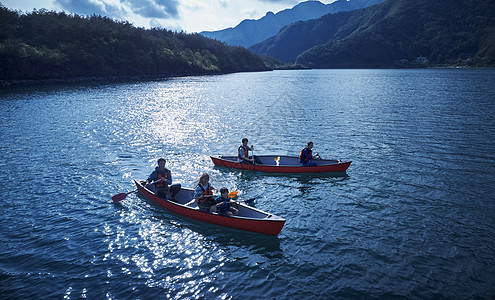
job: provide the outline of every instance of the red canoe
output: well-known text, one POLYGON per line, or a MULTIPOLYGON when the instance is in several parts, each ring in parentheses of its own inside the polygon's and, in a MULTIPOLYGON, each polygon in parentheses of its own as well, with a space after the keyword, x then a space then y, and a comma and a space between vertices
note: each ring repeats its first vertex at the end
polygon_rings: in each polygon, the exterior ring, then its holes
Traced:
POLYGON ((279 234, 285 223, 285 219, 269 213, 265 212, 244 204, 240 202, 238 207, 239 213, 233 217, 221 216, 215 212, 211 213, 199 211, 196 202, 191 203, 195 190, 183 188, 176 194, 175 199, 177 203, 160 197, 142 185, 145 183, 141 181, 134 180, 136 186, 141 194, 156 204, 165 209, 172 212, 185 217, 200 221, 223 226, 275 236, 279 234))
POLYGON ((240 163, 237 156, 211 156, 211 159, 216 166, 223 167, 256 171, 280 173, 312 173, 335 172, 346 172, 350 165, 351 161, 342 162, 337 160, 313 160, 318 165, 309 167, 303 166, 299 163, 299 157, 289 156, 265 155, 257 155, 256 157, 262 164, 250 164, 240 163))

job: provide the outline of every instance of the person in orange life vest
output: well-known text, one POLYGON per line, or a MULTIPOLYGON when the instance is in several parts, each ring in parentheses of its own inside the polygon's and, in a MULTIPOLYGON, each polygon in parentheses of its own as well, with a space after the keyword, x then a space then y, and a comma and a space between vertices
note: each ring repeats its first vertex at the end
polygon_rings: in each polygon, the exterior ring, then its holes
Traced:
POLYGON ((217 191, 209 182, 209 175, 206 173, 202 174, 196 187, 194 195, 194 199, 198 202, 198 207, 200 211, 211 212, 211 211, 216 203, 213 198, 213 190, 217 191))
POLYGON ((250 148, 248 145, 248 141, 247 137, 242 139, 242 144, 239 146, 238 151, 238 158, 241 163, 250 164, 256 163, 261 165, 261 161, 255 157, 249 156, 249 151, 253 151, 254 150, 254 146, 252 144, 250 148))
POLYGON ((317 152, 314 156, 312 154, 313 142, 309 141, 306 147, 301 150, 299 158, 300 158, 300 163, 304 166, 315 166, 318 164, 312 160, 316 159, 321 159, 321 158, 317 152))
POLYGON ((228 189, 226 187, 222 187, 220 190, 220 196, 219 196, 215 199, 217 204, 216 205, 217 211, 219 215, 232 217, 232 216, 237 214, 238 213, 238 209, 233 207, 232 205, 233 203, 230 198, 228 189))
POLYGON ((169 192, 170 188, 169 186, 172 184, 172 178, 171 171, 165 168, 166 161, 164 158, 160 158, 157 163, 159 164, 155 169, 149 176, 147 180, 147 184, 154 181, 161 180, 155 183, 148 186, 150 190, 158 195, 158 196, 165 197, 168 192, 169 192))

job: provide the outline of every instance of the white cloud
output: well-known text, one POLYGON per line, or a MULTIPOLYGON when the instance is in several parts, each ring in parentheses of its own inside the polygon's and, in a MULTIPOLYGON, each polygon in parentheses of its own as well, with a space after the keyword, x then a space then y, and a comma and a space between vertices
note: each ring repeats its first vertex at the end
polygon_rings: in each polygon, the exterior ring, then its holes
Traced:
POLYGON ((294 5, 300 2, 302 2, 303 1, 293 0, 261 0, 262 2, 273 3, 282 3, 292 5, 294 5))
POLYGON ((55 0, 54 4, 58 6, 63 10, 69 12, 84 15, 92 15, 94 14, 99 15, 108 16, 112 18, 121 18, 126 15, 125 10, 119 5, 110 1, 98 0, 55 0))
POLYGON ((121 2, 130 9, 134 13, 143 17, 148 18, 169 19, 178 18, 178 10, 179 2, 176 0, 127 0, 121 2))
MULTIPOLYGON (((260 13, 258 9, 254 8, 249 8, 244 10, 243 9, 242 13, 247 16, 248 16, 248 18, 252 19, 260 15, 260 13)), ((265 12, 264 12, 265 14, 267 13, 265 12)))
POLYGON ((219 0, 218 3, 220 7, 224 7, 224 8, 228 6, 228 1, 224 0, 219 0))
MULTIPOLYGON (((46 8, 46 9, 84 15, 103 15, 114 19, 128 21, 139 27, 161 27, 177 31, 184 30, 188 32, 213 31, 235 26, 245 19, 258 19, 264 16, 268 11, 277 12, 284 9, 292 7, 300 1, 296 0, 20 0, 0 0, 7 8, 30 12, 34 9, 46 8)), ((327 4, 335 0, 320 1, 327 4)))

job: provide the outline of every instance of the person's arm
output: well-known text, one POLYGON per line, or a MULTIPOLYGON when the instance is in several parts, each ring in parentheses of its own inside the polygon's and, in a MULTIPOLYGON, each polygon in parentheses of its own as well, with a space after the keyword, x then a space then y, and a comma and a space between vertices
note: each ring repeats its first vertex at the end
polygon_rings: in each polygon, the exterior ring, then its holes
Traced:
MULTIPOLYGON (((255 160, 249 158, 245 156, 245 153, 244 148, 240 147, 239 150, 239 156, 240 156, 242 160, 244 160, 252 162, 255 160)), ((248 145, 247 147, 248 151, 250 149, 248 145)))
POLYGON ((172 178, 171 171, 167 169, 167 185, 171 185, 172 183, 172 178))
POLYGON ((220 207, 226 202, 222 196, 218 196, 215 200, 216 204, 217 202, 216 206, 219 207, 220 207))
POLYGON ((238 149, 238 154, 241 159, 246 159, 245 154, 244 148, 240 147, 238 149))
POLYGON ((147 180, 147 184, 151 183, 153 181, 158 179, 158 177, 156 171, 153 171, 149 176, 147 180))
POLYGON ((203 191, 199 185, 198 185, 195 190, 194 197, 195 201, 196 200, 204 199, 203 195, 203 191))

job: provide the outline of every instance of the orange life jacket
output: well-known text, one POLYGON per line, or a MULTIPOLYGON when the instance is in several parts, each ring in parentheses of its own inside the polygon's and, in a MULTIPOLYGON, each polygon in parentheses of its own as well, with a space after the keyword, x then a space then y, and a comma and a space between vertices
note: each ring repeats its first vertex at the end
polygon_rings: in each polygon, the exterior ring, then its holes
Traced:
POLYGON ((164 181, 159 181, 155 183, 155 187, 158 188, 162 188, 166 187, 167 184, 166 181, 168 177, 168 173, 167 171, 163 177, 159 172, 158 175, 158 180, 162 179, 162 177, 164 181))
POLYGON ((312 150, 309 149, 305 147, 305 148, 302 149, 300 153, 299 158, 301 163, 304 162, 308 162, 312 156, 312 150), (309 158, 307 157, 303 157, 303 152, 306 148, 307 149, 309 158))
POLYGON ((242 144, 238 149, 238 158, 241 159, 243 158, 239 155, 239 149, 243 148, 245 153, 245 157, 248 158, 248 151, 249 151, 247 147, 244 147, 242 144))
MULTIPOLYGON (((207 187, 205 190, 201 184, 198 184, 198 185, 203 191, 202 195, 204 196, 209 195, 213 195, 213 192, 212 192, 210 184, 209 183, 207 187)), ((198 201, 202 203, 203 202, 208 198, 204 198, 199 200, 198 201)))

